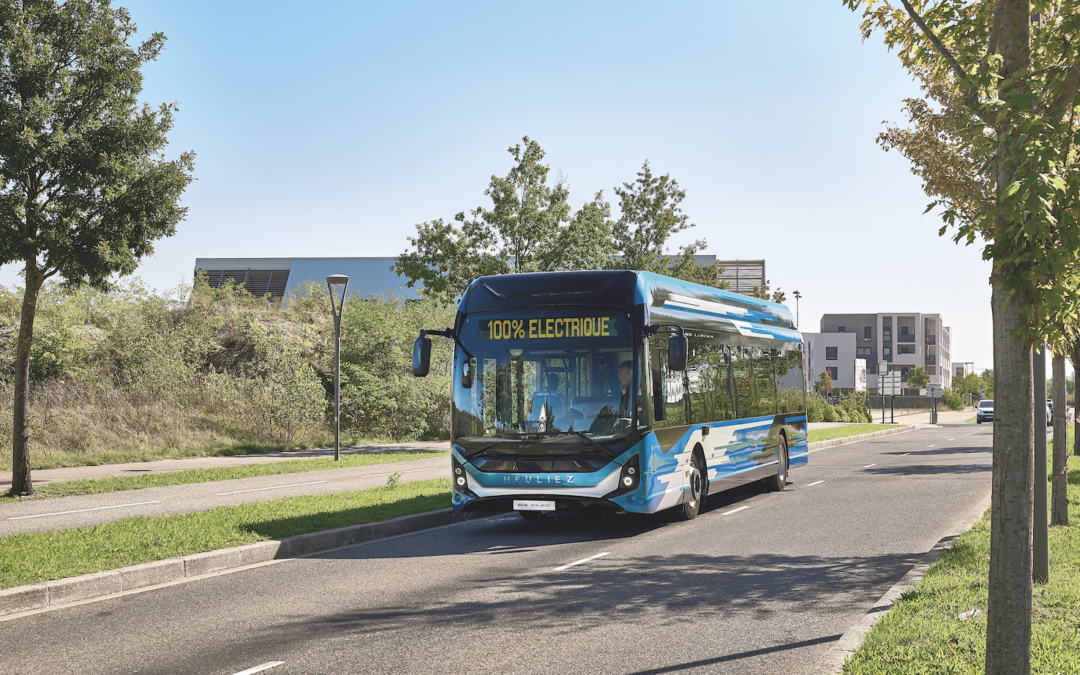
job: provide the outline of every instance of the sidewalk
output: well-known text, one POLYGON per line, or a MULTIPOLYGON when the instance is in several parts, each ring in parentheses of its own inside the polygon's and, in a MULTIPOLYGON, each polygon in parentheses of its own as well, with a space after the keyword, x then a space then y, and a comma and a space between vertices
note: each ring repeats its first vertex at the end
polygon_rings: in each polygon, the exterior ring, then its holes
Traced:
MULTIPOLYGON (((77 480, 131 476, 195 469, 229 467, 297 459, 333 457, 333 448, 319 448, 308 450, 225 456, 201 457, 105 465, 32 470, 31 474, 34 485, 77 480)), ((449 441, 417 441, 412 442, 344 447, 340 448, 342 455, 427 451, 450 451, 449 441)), ((0 471, 0 492, 11 484, 13 474, 9 471, 0 471)))

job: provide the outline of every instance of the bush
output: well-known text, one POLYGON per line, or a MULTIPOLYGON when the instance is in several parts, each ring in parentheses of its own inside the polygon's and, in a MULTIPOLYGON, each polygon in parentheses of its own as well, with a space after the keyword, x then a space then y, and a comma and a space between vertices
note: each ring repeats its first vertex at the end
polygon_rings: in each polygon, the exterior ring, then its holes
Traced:
POLYGON ((823 421, 828 422, 835 422, 839 421, 838 416, 834 407, 826 403, 823 413, 823 421))
POLYGON ((947 389, 942 391, 942 397, 943 401, 948 408, 952 410, 963 410, 965 406, 965 397, 960 393, 954 390, 947 389))
POLYGON ((843 409, 847 416, 849 421, 856 423, 867 423, 871 422, 869 410, 866 405, 866 396, 864 392, 853 392, 843 395, 839 406, 843 409))
POLYGON ((807 417, 808 423, 824 422, 825 409, 829 406, 822 396, 816 393, 808 393, 806 397, 807 417))

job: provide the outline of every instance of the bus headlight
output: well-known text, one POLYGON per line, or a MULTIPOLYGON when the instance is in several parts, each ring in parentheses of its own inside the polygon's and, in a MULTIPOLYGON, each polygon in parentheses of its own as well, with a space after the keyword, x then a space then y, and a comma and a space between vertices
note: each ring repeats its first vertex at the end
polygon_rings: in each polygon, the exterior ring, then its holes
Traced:
POLYGON ((634 491, 639 487, 640 479, 640 466, 639 468, 640 455, 634 454, 622 467, 619 484, 616 490, 605 497, 610 498, 614 498, 634 491))
POLYGON ((470 497, 477 496, 468 488, 468 475, 464 468, 455 457, 452 457, 452 476, 454 489, 470 497))

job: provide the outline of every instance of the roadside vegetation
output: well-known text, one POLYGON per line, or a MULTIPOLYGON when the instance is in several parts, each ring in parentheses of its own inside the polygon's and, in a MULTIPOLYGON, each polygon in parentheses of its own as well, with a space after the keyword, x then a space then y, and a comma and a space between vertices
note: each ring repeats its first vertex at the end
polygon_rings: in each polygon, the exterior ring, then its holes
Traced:
MULTIPOLYGON (((327 291, 314 283, 285 304, 257 298, 234 286, 214 290, 201 279, 192 286, 156 294, 134 280, 108 292, 46 284, 39 300, 30 371, 31 468, 47 468, 318 447, 332 444, 333 343, 327 291)), ((411 344, 419 328, 451 323, 453 311, 431 300, 403 303, 394 300, 350 298, 346 303, 342 323, 342 432, 345 445, 375 439, 393 440, 446 437, 449 417, 449 346, 439 341, 434 345, 432 374, 426 378, 410 378, 411 344)), ((0 287, 0 397, 11 410, 20 290, 0 287)), ((0 465, 12 465, 12 419, 0 415, 0 465)))
POLYGON ((888 429, 895 429, 903 425, 887 424, 855 424, 849 426, 810 430, 808 434, 808 443, 812 443, 871 433, 888 429))
MULTIPOLYGON (((861 647, 845 664, 844 673, 851 675, 908 675, 912 673, 983 673, 986 645, 989 559, 990 555, 990 517, 988 512, 971 530, 960 537, 929 570, 922 581, 904 594, 890 612, 874 625, 861 647), (978 610, 978 614, 967 619, 961 618, 961 613, 978 610)), ((1031 673, 1077 673, 1080 641, 1077 619, 1080 614, 1080 522, 1080 456, 1069 455, 1069 509, 1071 526, 1055 526, 1050 529, 1050 578, 1048 583, 1034 586, 1032 612, 1031 673)), ((1070 449, 1073 441, 1073 431, 1069 429, 1070 449)))
POLYGON ((0 538, 0 589, 36 583, 203 552, 358 524, 387 520, 396 517, 445 508, 450 504, 450 483, 448 478, 391 485, 348 493, 296 497, 224 507, 190 514, 130 518, 93 527, 16 535, 0 538))
POLYGON ((339 461, 328 458, 310 458, 265 462, 239 466, 175 471, 135 476, 111 477, 44 484, 35 488, 35 496, 30 498, 0 495, 0 504, 7 502, 103 493, 187 484, 212 482, 245 478, 366 466, 449 456, 449 452, 433 451, 417 451, 343 455, 339 461))

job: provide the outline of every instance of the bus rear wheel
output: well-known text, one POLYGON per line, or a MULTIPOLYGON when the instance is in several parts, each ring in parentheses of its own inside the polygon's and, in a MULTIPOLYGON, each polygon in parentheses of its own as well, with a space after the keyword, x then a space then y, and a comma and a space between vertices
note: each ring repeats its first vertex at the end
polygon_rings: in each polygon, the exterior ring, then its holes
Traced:
POLYGON ((705 477, 703 471, 703 462, 699 459, 699 455, 696 451, 691 457, 690 465, 689 484, 684 502, 678 508, 678 516, 683 520, 693 520, 698 514, 705 494, 704 485, 705 477))
POLYGON ((769 491, 782 491, 785 489, 788 475, 789 465, 789 459, 786 439, 784 435, 780 434, 778 440, 778 464, 777 473, 773 476, 765 480, 766 488, 769 491))

